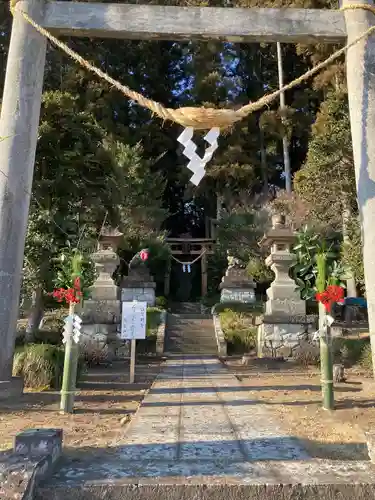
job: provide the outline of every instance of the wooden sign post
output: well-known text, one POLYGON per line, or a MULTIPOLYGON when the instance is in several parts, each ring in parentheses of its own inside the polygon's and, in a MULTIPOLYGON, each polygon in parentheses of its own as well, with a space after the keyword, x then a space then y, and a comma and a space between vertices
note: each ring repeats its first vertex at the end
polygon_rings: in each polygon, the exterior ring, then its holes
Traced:
POLYGON ((134 383, 135 379, 135 369, 136 347, 136 340, 146 338, 146 324, 147 302, 142 302, 135 301, 131 302, 122 302, 121 340, 122 339, 131 341, 130 368, 130 383, 134 383))

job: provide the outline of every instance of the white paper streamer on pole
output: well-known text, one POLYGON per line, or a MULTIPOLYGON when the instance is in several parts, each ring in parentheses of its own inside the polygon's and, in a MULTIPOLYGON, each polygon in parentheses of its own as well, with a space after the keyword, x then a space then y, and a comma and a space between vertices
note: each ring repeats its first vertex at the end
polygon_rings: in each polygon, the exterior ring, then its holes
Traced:
POLYGON ((210 145, 205 151, 204 157, 202 159, 196 152, 197 146, 192 140, 194 129, 193 127, 186 127, 177 140, 185 147, 183 153, 190 161, 187 166, 194 174, 191 178, 190 181, 197 186, 204 176, 205 174, 205 166, 212 158, 213 154, 218 147, 218 143, 217 140, 220 133, 220 129, 216 127, 212 128, 206 135, 204 138, 210 145))
POLYGON ((79 316, 75 314, 73 318, 73 339, 75 343, 78 343, 80 339, 81 333, 81 328, 82 320, 79 316))
POLYGON ((64 344, 68 341, 69 337, 73 335, 73 316, 70 315, 65 318, 64 323, 63 336, 62 343, 64 344))
POLYGON ((313 333, 312 339, 315 341, 319 340, 321 336, 326 334, 326 327, 330 327, 334 322, 334 318, 330 315, 328 314, 326 315, 325 315, 323 323, 323 328, 321 331, 320 329, 313 333))

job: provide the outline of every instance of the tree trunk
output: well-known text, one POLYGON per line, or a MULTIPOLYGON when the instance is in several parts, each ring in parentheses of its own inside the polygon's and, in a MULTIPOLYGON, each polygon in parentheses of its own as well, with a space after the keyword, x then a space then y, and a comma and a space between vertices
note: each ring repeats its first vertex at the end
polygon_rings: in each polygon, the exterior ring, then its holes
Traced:
POLYGON ((28 324, 26 330, 26 342, 33 342, 35 334, 38 330, 41 322, 43 318, 44 314, 43 292, 42 287, 38 287, 33 291, 32 298, 32 302, 31 309, 29 315, 28 324))
MULTIPOLYGON (((351 215, 351 210, 347 207, 343 207, 342 220, 342 226, 343 238, 344 244, 350 242, 348 234, 348 230, 347 228, 349 219, 351 215)), ((350 278, 346 280, 347 292, 347 296, 350 297, 357 297, 357 289, 355 279, 353 275, 352 274, 350 278)))
POLYGON ((224 197, 221 195, 217 194, 216 203, 216 217, 217 221, 218 221, 222 219, 223 209, 224 197))
POLYGON ((263 184, 263 188, 262 190, 265 195, 268 195, 269 189, 268 174, 267 159, 265 145, 264 137, 264 133, 259 124, 259 133, 260 145, 261 167, 261 173, 263 184))
MULTIPOLYGON (((290 162, 289 147, 287 135, 284 134, 282 139, 283 145, 284 170, 285 180, 285 189, 288 194, 292 192, 291 167, 290 162)), ((282 51, 281 44, 277 41, 277 51, 278 69, 279 85, 279 89, 283 88, 284 85, 283 80, 283 72, 282 51)), ((286 108, 285 103, 285 96, 284 92, 281 92, 280 97, 280 109, 282 122, 285 126, 285 112, 286 108)))

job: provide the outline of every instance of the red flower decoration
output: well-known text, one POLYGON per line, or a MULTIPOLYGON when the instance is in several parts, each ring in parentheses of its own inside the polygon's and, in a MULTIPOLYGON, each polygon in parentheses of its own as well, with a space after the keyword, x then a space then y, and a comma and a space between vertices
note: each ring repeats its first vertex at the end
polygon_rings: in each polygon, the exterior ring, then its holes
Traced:
POLYGON ((140 257, 142 261, 146 261, 147 260, 149 256, 149 252, 146 250, 141 250, 140 253, 140 257))
POLYGON ((344 300, 344 290, 341 286, 335 285, 329 285, 325 291, 320 293, 316 293, 316 300, 324 305, 325 308, 328 313, 331 312, 332 305, 335 303, 342 303, 344 300))
POLYGON ((57 302, 62 303, 64 300, 68 304, 74 303, 78 303, 81 301, 82 295, 80 278, 78 276, 74 281, 73 288, 63 289, 65 288, 60 288, 53 291, 51 295, 55 298, 57 302))

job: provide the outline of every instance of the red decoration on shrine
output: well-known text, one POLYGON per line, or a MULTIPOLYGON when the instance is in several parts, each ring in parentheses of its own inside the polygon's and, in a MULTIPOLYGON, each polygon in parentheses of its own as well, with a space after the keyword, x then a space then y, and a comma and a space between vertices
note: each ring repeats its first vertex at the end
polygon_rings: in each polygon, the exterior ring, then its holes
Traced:
POLYGON ((74 281, 73 288, 64 289, 64 288, 55 289, 51 294, 56 300, 56 301, 60 303, 64 301, 68 304, 74 303, 78 303, 82 300, 81 282, 78 276, 74 281))
POLYGON ((325 308, 328 313, 331 312, 332 305, 335 303, 344 303, 344 290, 341 286, 335 285, 329 285, 325 291, 316 294, 316 300, 324 305, 325 308))
POLYGON ((149 254, 150 253, 146 250, 141 250, 140 253, 140 257, 142 261, 144 261, 148 260, 149 254))

